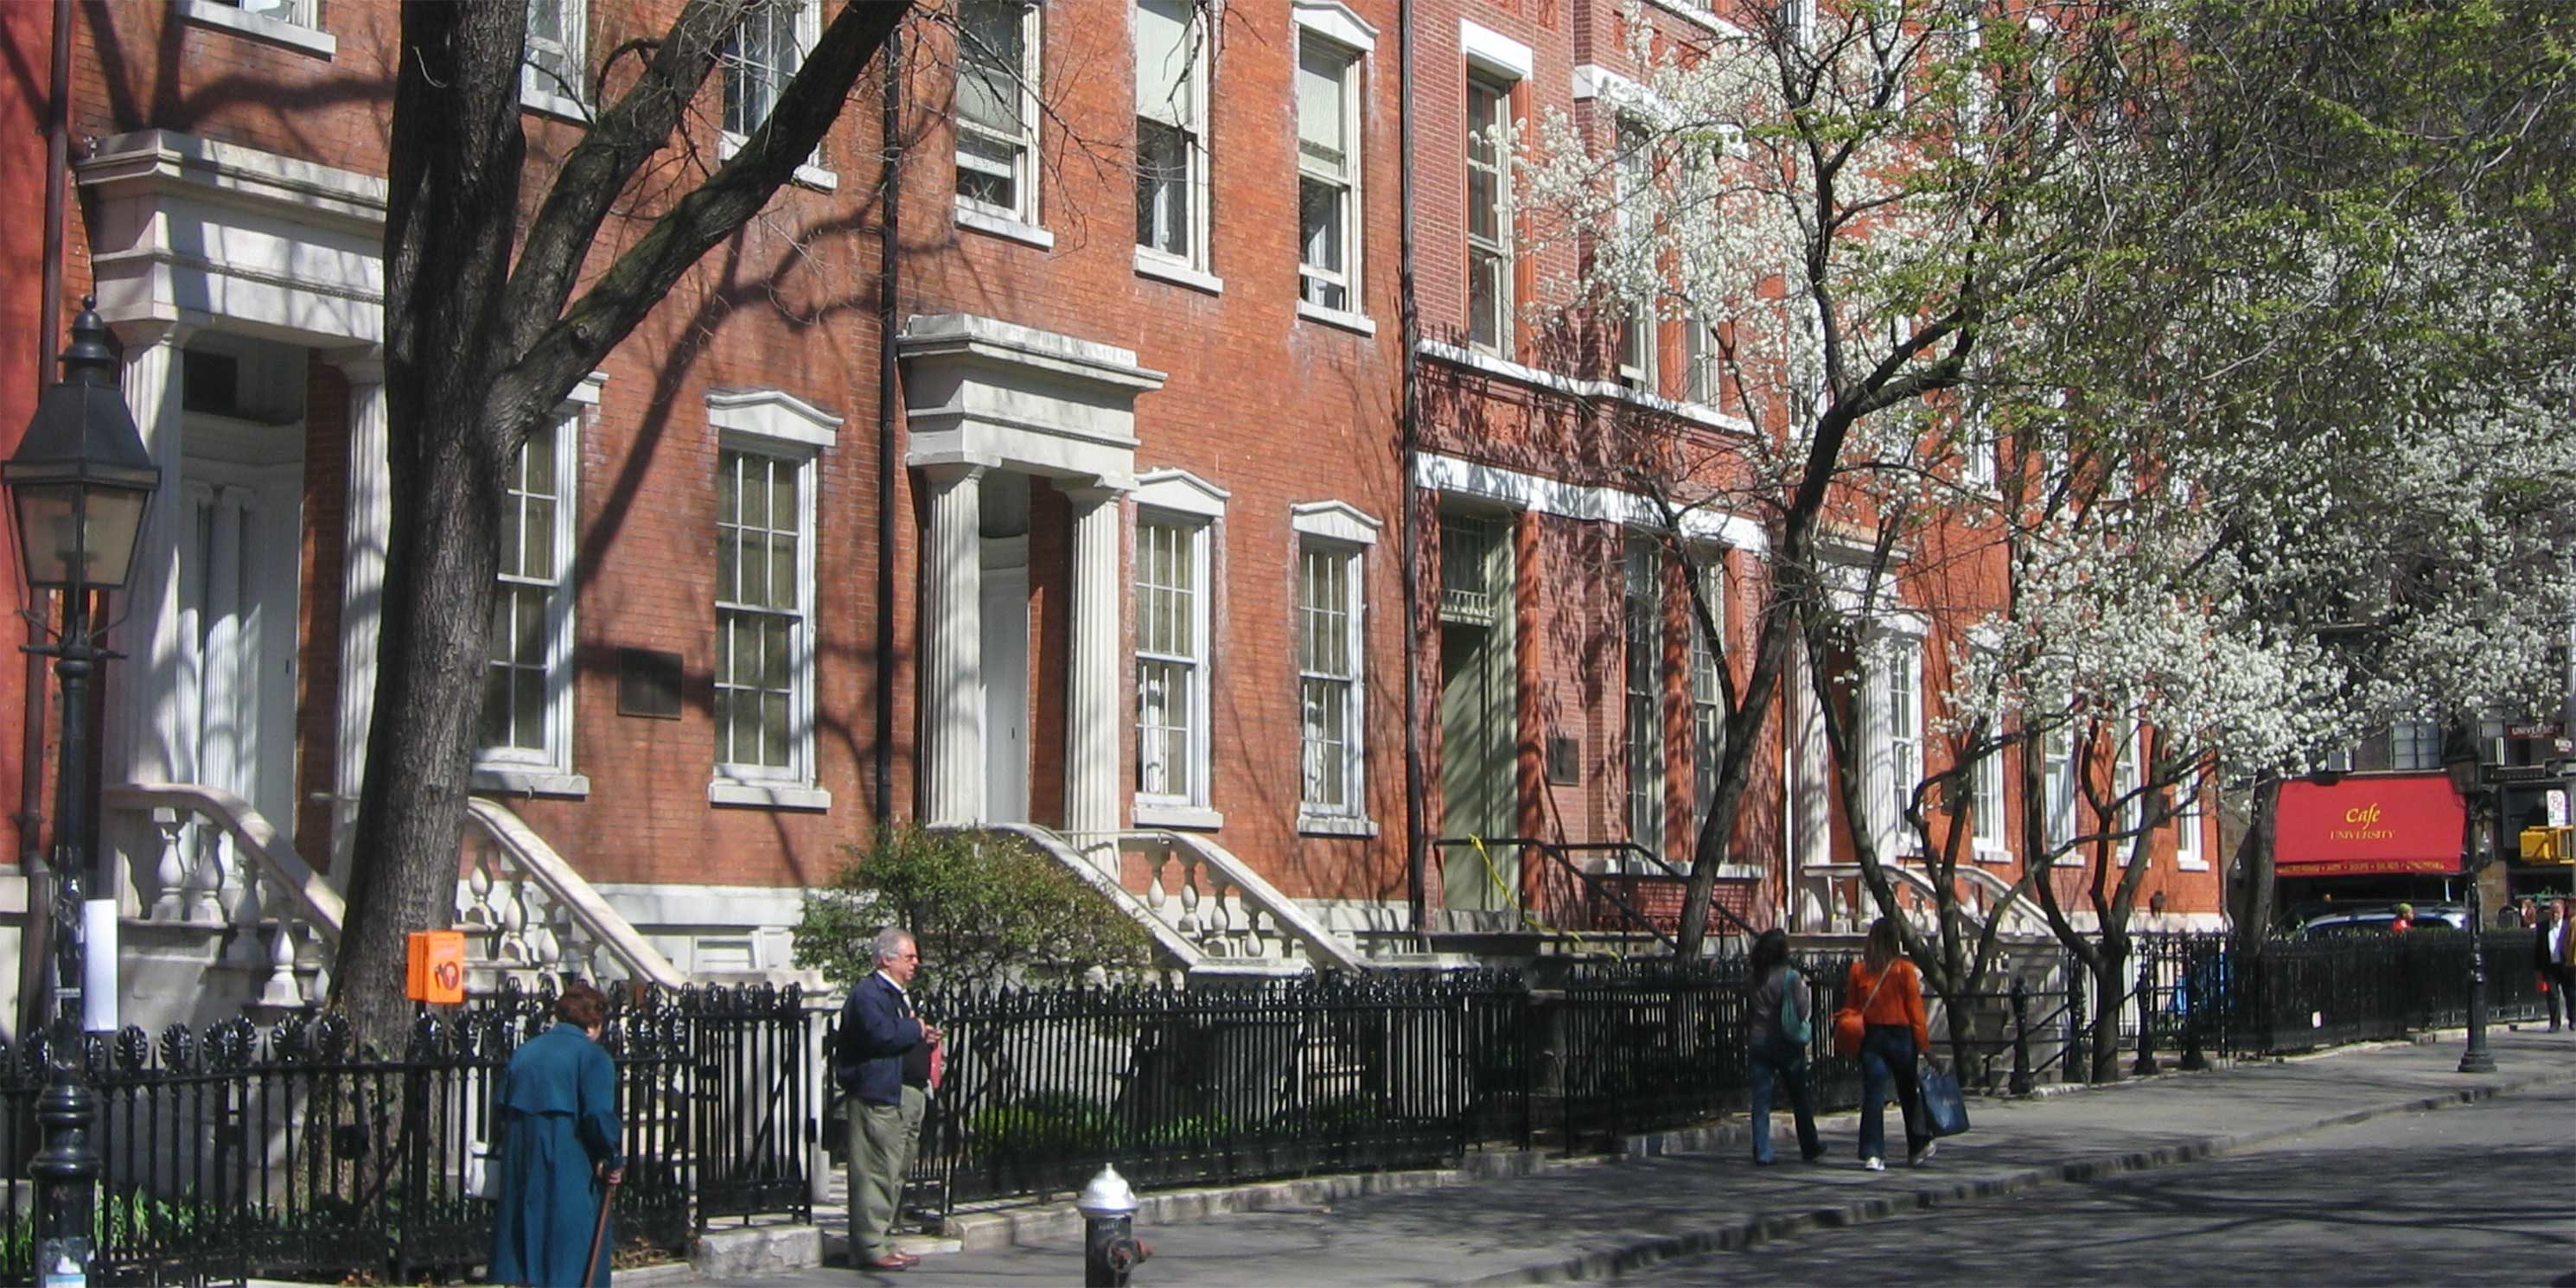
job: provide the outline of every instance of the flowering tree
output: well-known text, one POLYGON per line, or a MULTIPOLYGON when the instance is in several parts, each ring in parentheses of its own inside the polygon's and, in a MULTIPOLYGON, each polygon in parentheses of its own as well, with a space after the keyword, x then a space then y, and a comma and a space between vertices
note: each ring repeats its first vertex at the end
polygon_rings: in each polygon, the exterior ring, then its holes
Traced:
MULTIPOLYGON (((1851 551, 1824 537, 1825 527, 1893 535, 1901 512, 1949 512, 1963 499, 1958 442, 1943 426, 1951 392, 1973 371, 1993 321, 2018 316, 2089 260, 2098 230, 2077 196, 2128 129, 2109 105, 2118 65, 2064 34, 2099 24, 2105 3, 1963 4, 1956 0, 1883 0, 1844 6, 1749 6, 1746 29, 1677 37, 1630 13, 1630 51, 1643 76, 1605 94, 1588 120, 1552 116, 1538 123, 1525 185, 1543 232, 1580 243, 1580 271, 1554 284, 1544 305, 1560 327, 1618 317, 1680 321, 1689 337, 1691 399, 1730 413, 1740 432, 1697 450, 1648 417, 1614 421, 1632 485, 1657 501, 1672 533, 1703 507, 1758 514, 1770 535, 1748 666, 1718 668, 1726 729, 1713 798, 1697 837, 1680 946, 1697 952, 1766 715, 1809 630, 1847 613, 1851 551)), ((1946 916, 1938 954, 1908 928, 1914 955, 1963 985, 1972 973, 1946 916)), ((1673 541, 1702 633, 1726 653, 1687 542, 1673 541)), ((1870 847, 1863 866, 1884 907, 1896 901, 1870 847)))

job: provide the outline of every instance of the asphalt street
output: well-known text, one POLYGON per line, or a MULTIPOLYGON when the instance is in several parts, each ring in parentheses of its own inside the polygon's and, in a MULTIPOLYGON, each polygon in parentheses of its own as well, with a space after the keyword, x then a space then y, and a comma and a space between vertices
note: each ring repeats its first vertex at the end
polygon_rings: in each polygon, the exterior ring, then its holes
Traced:
POLYGON ((2189 1165, 1944 1206, 1844 1229, 1820 1231, 1647 1268, 1609 1281, 1623 1288, 1904 1284, 1912 1288, 2087 1284, 2186 1288, 2484 1284, 2576 1288, 2576 1089, 2563 1084, 2481 1102, 2337 1127, 2189 1165))

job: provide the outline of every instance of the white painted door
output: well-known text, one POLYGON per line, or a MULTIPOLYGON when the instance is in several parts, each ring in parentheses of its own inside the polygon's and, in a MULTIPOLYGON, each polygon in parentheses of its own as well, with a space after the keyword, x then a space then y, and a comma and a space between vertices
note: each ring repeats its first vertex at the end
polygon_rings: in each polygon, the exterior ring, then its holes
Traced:
POLYGON ((982 573, 980 673, 983 688, 981 707, 986 762, 984 799, 987 822, 1024 822, 1028 820, 1029 740, 1028 571, 1024 564, 1016 567, 985 567, 982 573))
POLYGON ((175 771, 178 777, 235 793, 248 801, 284 835, 292 837, 298 557, 300 546, 300 466, 252 468, 191 461, 178 534, 181 630, 175 771))

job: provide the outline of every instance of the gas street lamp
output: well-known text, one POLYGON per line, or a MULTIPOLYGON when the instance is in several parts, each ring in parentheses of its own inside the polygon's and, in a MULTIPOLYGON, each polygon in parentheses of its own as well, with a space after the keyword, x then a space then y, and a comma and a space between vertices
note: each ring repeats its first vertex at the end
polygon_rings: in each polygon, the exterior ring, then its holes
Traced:
POLYGON ((91 592, 120 589, 128 579, 147 507, 161 477, 120 395, 115 357, 93 300, 85 298, 62 359, 64 378, 44 391, 18 449, 0 468, 9 497, 26 581, 32 591, 57 590, 62 602, 62 628, 53 643, 25 646, 31 652, 52 657, 62 691, 62 721, 52 855, 51 931, 55 971, 47 1079, 36 1109, 45 1144, 30 1168, 39 1189, 35 1279, 49 1288, 83 1288, 90 1278, 95 1190, 102 1168, 90 1135, 96 1104, 86 1083, 83 995, 85 962, 84 881, 90 878, 86 696, 95 669, 108 657, 89 613, 91 592))
POLYGON ((2493 1073, 2497 1066, 2487 1044, 2487 981, 2483 951, 2485 924, 2480 898, 2478 841, 2485 794, 2482 769, 2475 742, 2463 727, 2455 724, 2444 741, 2443 767, 2465 806, 2461 863, 2468 885, 2469 990, 2466 1046, 2457 1068, 2460 1073, 2493 1073))

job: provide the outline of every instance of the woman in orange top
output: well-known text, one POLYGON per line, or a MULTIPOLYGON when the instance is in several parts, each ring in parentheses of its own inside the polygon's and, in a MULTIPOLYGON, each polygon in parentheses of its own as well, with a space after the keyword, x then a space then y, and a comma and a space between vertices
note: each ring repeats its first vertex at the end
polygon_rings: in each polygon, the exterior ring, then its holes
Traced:
POLYGON ((1918 1053, 1929 1054, 1931 1046, 1918 969, 1903 957, 1897 927, 1889 917, 1875 920, 1866 939, 1862 958, 1851 964, 1846 982, 1845 1002, 1860 1007, 1866 1026, 1861 1053, 1863 1094, 1859 1149, 1865 1169, 1884 1171, 1884 1106, 1891 1083, 1900 1103, 1910 1165, 1921 1166, 1933 1156, 1934 1146, 1920 1100, 1916 1065, 1918 1053))

